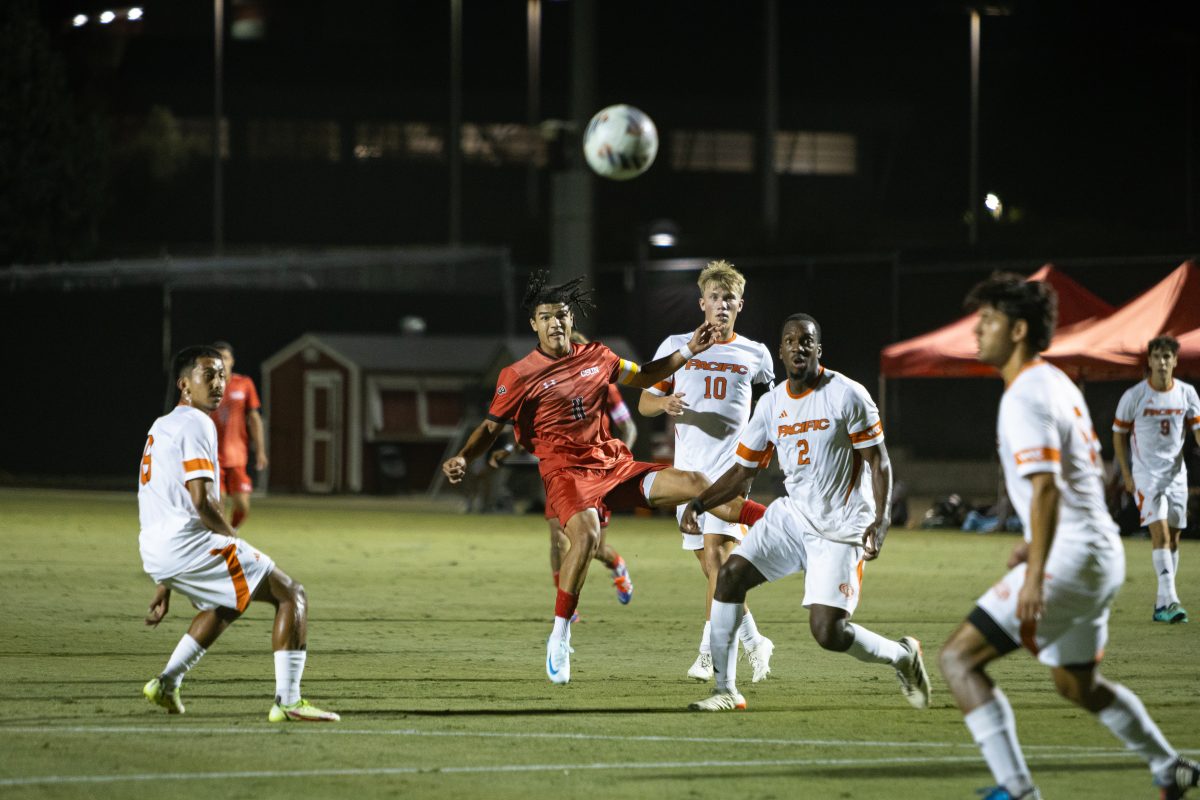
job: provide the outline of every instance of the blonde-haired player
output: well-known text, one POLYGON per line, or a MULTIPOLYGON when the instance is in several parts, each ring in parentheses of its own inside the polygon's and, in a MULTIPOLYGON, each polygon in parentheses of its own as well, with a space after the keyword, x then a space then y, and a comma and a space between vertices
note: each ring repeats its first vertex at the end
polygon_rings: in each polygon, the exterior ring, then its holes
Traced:
POLYGON ((1180 343, 1170 335, 1153 338, 1147 345, 1148 377, 1125 392, 1118 405, 1113 425, 1115 454, 1126 490, 1135 498, 1141 523, 1149 528, 1152 545, 1152 563, 1158 579, 1157 595, 1152 620, 1156 622, 1181 623, 1188 621, 1187 610, 1181 605, 1176 586, 1181 531, 1187 526, 1187 472, 1183 456, 1184 430, 1189 428, 1200 442, 1200 399, 1193 385, 1174 379, 1180 343))
MULTIPOLYGON (((691 358, 681 370, 642 393, 638 412, 650 417, 666 413, 674 418, 674 467, 703 473, 710 480, 715 480, 732 465, 737 441, 750 417, 755 384, 770 386, 774 379, 772 355, 765 345, 734 333, 736 320, 744 305, 745 277, 724 259, 711 262, 698 274, 699 305, 706 321, 717 328, 716 343, 701 357, 691 358)), ((683 533, 682 549, 694 551, 706 579, 706 619, 697 656, 687 675, 705 682, 713 677, 711 646, 711 605, 719 568, 746 533, 746 525, 725 522, 708 513, 700 520, 701 534, 683 533)), ((752 615, 747 608, 738 633, 753 671, 753 682, 762 681, 769 673, 773 642, 759 633, 752 615)), ((687 343, 690 333, 668 336, 657 349, 655 359, 674 352, 687 343)), ((683 506, 678 507, 677 516, 682 520, 683 506)))
POLYGON ((276 679, 275 700, 268 713, 269 721, 338 721, 339 715, 314 707, 300 696, 300 683, 307 656, 307 597, 303 587, 277 567, 273 560, 236 536, 221 511, 217 431, 210 414, 217 408, 225 391, 227 377, 220 351, 208 346, 192 346, 184 349, 173 358, 172 373, 181 396, 177 407, 151 425, 141 460, 138 495, 140 522, 139 546, 145 570, 158 585, 145 622, 156 627, 168 613, 172 589, 184 595, 199 610, 160 674, 145 685, 143 695, 172 714, 184 714, 179 687, 184 675, 195 666, 226 628, 240 617, 253 599, 276 606, 272 637, 276 679))

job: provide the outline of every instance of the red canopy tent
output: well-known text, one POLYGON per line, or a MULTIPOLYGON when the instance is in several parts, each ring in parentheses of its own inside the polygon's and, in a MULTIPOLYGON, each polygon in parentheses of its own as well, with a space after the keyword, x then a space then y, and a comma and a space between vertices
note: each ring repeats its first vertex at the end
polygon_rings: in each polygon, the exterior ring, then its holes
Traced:
POLYGON ((1186 261, 1160 282, 1104 319, 1056 337, 1043 356, 1074 376, 1095 380, 1137 379, 1142 377, 1146 343, 1157 335, 1181 336, 1200 328, 1200 268, 1192 261, 1186 261))
MULTIPOLYGON (((881 379, 901 377, 966 377, 993 376, 997 373, 992 367, 982 364, 976 359, 977 349, 973 331, 978 315, 973 313, 954 322, 930 332, 884 348, 881 353, 881 379)), ((1047 264, 1030 276, 1027 280, 1043 280, 1053 285, 1058 294, 1059 328, 1056 339, 1090 325, 1111 313, 1113 308, 1051 264, 1047 264)))
POLYGON ((1181 346, 1177 371, 1182 376, 1195 378, 1200 377, 1200 327, 1198 329, 1177 337, 1181 346))

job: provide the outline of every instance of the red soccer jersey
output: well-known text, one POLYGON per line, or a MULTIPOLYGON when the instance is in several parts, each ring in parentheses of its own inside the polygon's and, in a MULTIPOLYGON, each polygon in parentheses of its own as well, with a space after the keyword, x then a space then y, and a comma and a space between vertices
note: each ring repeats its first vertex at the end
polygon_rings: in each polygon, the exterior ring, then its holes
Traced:
POLYGON ((538 349, 501 371, 488 415, 493 421, 513 424, 516 437, 523 447, 539 459, 539 469, 544 477, 565 466, 607 470, 624 461, 633 460, 630 451, 619 439, 612 438, 607 421, 608 387, 619 375, 622 360, 599 341, 573 346, 570 355, 555 359, 538 349))
POLYGON ((248 432, 246 419, 248 410, 258 410, 261 406, 254 383, 248 376, 235 373, 229 376, 224 396, 219 406, 211 415, 217 427, 219 446, 220 467, 245 467, 248 462, 248 432))

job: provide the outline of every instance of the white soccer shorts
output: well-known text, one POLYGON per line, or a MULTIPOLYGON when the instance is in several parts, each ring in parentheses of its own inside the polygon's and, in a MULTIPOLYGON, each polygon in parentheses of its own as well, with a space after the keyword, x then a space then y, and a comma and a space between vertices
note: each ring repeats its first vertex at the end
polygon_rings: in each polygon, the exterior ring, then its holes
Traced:
POLYGON ((258 551, 242 539, 212 534, 209 554, 191 565, 185 570, 160 582, 188 598, 194 607, 202 611, 223 607, 244 611, 259 584, 274 568, 275 564, 270 557, 258 551))
POLYGON ((861 592, 864 548, 826 538, 807 531, 802 518, 792 511, 785 498, 768 505, 765 515, 751 527, 745 538, 732 553, 749 561, 770 582, 802 571, 806 574, 803 606, 822 605, 843 609, 852 615, 857 606, 861 592))
MULTIPOLYGON (((730 523, 723 520, 710 513, 706 513, 699 516, 699 521, 702 533, 698 534, 685 533, 681 531, 682 541, 682 549, 694 551, 703 549, 703 534, 709 534, 721 535, 740 542, 743 540, 748 530, 747 526, 736 523, 730 523)), ((677 505, 677 520, 681 523, 686 504, 677 505)))
POLYGON ((1169 528, 1181 530, 1187 528, 1187 512, 1188 490, 1185 472, 1181 472, 1168 486, 1158 489, 1148 489, 1144 491, 1141 487, 1153 485, 1151 482, 1134 473, 1135 491, 1135 499, 1139 511, 1140 523, 1145 527, 1152 523, 1165 520, 1169 528))
POLYGON ((1111 550, 1062 556, 1053 549, 1047 561, 1044 584, 1044 614, 1035 624, 1022 626, 1016 615, 1018 594, 1025 581, 1026 564, 1020 564, 1009 572, 977 601, 977 605, 991 617, 1014 642, 1020 642, 1045 665, 1055 667, 1089 664, 1100 659, 1107 640, 1110 607, 1125 577, 1124 550, 1119 546, 1111 550))

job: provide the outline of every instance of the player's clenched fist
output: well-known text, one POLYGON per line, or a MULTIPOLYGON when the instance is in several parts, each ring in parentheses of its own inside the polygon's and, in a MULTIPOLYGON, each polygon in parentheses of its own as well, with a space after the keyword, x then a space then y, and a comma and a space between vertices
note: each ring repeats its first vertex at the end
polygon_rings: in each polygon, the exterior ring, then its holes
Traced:
POLYGON ((445 475, 451 484, 459 483, 465 475, 466 471, 466 459, 461 456, 455 456, 445 461, 442 468, 445 475))

